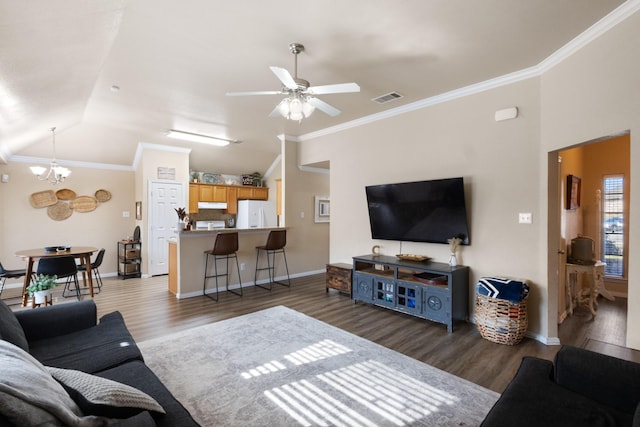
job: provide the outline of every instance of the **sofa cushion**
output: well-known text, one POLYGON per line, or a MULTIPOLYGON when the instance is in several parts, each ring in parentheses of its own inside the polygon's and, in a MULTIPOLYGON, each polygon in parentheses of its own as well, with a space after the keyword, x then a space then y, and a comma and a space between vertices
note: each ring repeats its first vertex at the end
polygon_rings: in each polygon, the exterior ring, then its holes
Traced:
POLYGON ((545 426, 582 427, 586 426, 597 427, 632 426, 632 416, 601 404, 578 393, 574 392, 556 384, 553 380, 553 364, 549 361, 525 356, 518 371, 499 399, 493 407, 481 425, 485 427, 493 426, 504 427, 532 427, 545 426))
POLYGON ((21 348, 26 351, 29 351, 28 343, 25 336, 23 329, 12 310, 0 299, 0 338, 13 344, 21 348))
POLYGON ((145 410, 165 413, 164 409, 150 396, 133 387, 108 379, 75 370, 47 367, 47 369, 57 381, 61 383, 64 388, 78 405, 84 414, 97 415, 114 418, 127 418, 135 415, 145 410))
POLYGON ((176 427, 191 426, 199 426, 184 407, 171 393, 151 370, 142 362, 138 360, 134 360, 122 365, 103 371, 96 373, 95 375, 110 379, 122 383, 127 384, 140 390, 152 397, 164 408, 167 414, 161 414, 153 411, 151 415, 158 426, 176 427))
POLYGON ((67 369, 73 369, 89 373, 94 373, 126 362, 130 360, 142 359, 142 355, 126 326, 124 320, 119 312, 113 312, 102 317, 98 325, 65 335, 29 342, 30 353, 44 365, 67 369))
POLYGON ((44 366, 22 349, 6 341, 0 340, 0 414, 13 425, 43 425, 52 426, 63 425, 86 426, 95 426, 104 424, 104 420, 96 417, 83 417, 79 408, 62 387, 47 371, 44 366))
POLYGON ((597 401, 604 405, 612 407, 629 414, 633 414, 640 400, 640 364, 580 348, 565 345, 557 353, 555 359, 555 372, 554 379, 556 383, 568 389, 597 401))

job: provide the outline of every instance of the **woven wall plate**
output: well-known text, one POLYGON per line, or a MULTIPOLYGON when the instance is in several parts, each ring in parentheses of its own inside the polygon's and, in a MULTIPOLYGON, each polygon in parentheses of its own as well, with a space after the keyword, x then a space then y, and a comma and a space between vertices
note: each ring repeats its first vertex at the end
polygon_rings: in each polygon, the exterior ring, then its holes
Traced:
POLYGON ((71 216, 73 212, 70 207, 69 203, 64 201, 60 201, 48 207, 47 208, 47 212, 48 216, 54 220, 59 221, 65 220, 71 216))
POLYGON ((35 208, 42 208, 56 204, 57 198, 53 190, 45 190, 47 191, 42 191, 30 194, 30 201, 31 205, 35 208))
POLYGON ((90 212, 96 209, 98 203, 95 197, 89 196, 79 196, 70 203, 72 209, 78 212, 83 213, 90 212))
POLYGON ((76 194, 73 190, 67 189, 60 189, 62 190, 58 190, 55 194, 58 200, 72 200, 76 198, 76 194))
POLYGON ((100 189, 96 191, 94 195, 98 202, 106 202, 110 200, 111 198, 111 194, 108 190, 100 189))

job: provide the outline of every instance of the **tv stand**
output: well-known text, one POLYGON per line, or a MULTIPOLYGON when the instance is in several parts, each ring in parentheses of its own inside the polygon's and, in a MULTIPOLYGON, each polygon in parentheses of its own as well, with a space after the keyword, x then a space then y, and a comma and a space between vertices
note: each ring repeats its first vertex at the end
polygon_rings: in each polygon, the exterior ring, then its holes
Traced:
POLYGON ((397 257, 378 255, 353 256, 353 285, 352 294, 353 302, 362 301, 447 325, 447 332, 453 332, 453 320, 466 320, 468 316, 468 298, 469 268, 465 266, 450 266, 444 263, 401 260, 397 257))

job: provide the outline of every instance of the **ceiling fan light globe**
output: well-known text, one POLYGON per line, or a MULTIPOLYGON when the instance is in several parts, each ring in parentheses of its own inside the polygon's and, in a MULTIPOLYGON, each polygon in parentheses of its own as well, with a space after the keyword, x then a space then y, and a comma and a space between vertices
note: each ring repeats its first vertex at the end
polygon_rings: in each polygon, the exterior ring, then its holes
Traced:
POLYGON ((278 110, 283 117, 288 118, 290 111, 289 98, 285 98, 279 103, 278 108, 278 110))
POLYGON ((289 116, 288 118, 291 120, 299 121, 303 119, 304 117, 303 113, 301 112, 292 112, 289 116))
MULTIPOLYGON (((303 105, 300 99, 296 98, 290 100, 289 105, 291 115, 302 115, 303 109, 303 105)), ((299 119, 294 119, 297 120, 299 119)))
POLYGON ((305 117, 306 118, 307 118, 314 112, 315 108, 314 106, 310 104, 306 99, 305 102, 303 104, 302 111, 305 117))

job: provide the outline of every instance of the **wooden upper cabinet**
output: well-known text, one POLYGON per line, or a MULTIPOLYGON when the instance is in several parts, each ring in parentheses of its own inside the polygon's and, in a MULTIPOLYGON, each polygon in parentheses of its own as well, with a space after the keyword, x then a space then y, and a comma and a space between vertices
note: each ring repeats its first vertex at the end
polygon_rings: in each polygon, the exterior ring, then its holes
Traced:
POLYGON ((268 188, 264 187, 236 186, 230 186, 207 184, 189 183, 189 213, 198 213, 198 202, 227 202, 227 213, 232 214, 237 214, 237 201, 242 199, 261 200, 268 200, 269 193, 268 188))
POLYGON ((201 184, 199 187, 199 201, 204 202, 227 202, 227 186, 222 186, 201 184))
POLYGON ((245 187, 237 187, 237 199, 240 200, 244 199, 261 200, 268 200, 268 187, 255 187, 247 186, 245 187))
POLYGON ((199 188, 198 184, 193 183, 189 183, 189 213, 193 214, 194 213, 198 213, 199 190, 199 188))
POLYGON ((230 214, 237 214, 238 209, 237 200, 238 200, 237 193, 237 188, 235 187, 228 187, 227 190, 227 213, 230 214))

